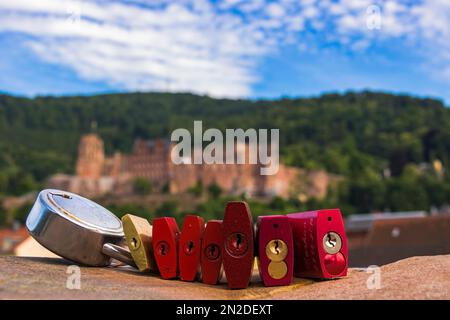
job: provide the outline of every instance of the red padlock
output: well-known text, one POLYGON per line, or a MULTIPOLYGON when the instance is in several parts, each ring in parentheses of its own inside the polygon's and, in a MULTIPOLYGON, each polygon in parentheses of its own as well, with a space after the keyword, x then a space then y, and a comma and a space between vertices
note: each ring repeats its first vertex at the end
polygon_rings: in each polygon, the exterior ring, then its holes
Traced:
POLYGON ((289 285, 292 281, 293 274, 294 254, 292 230, 287 216, 276 215, 274 216, 259 216, 257 222, 257 236, 256 236, 258 263, 261 278, 265 286, 274 286, 289 285))
POLYGON ((178 226, 175 219, 171 217, 153 218, 153 248, 156 262, 162 278, 167 279, 177 278, 178 273, 178 243, 180 234, 178 226))
POLYGON ((194 281, 199 273, 201 251, 203 234, 204 232, 204 221, 201 217, 194 215, 187 215, 184 219, 179 245, 179 265, 180 279, 184 281, 194 281))
POLYGON ((252 218, 249 207, 246 202, 228 202, 226 208, 223 223, 223 242, 224 244, 222 252, 223 256, 223 265, 229 288, 236 289, 240 289, 248 287, 253 270, 254 256, 254 235, 252 218))
POLYGON ((294 274, 296 277, 317 278, 327 279, 343 277, 347 275, 348 263, 348 253, 346 237, 342 216, 339 209, 329 209, 301 213, 289 214, 288 217, 293 232, 294 246, 294 274))
POLYGON ((223 245, 222 224, 222 220, 208 220, 204 233, 202 245, 201 263, 202 283, 214 285, 220 281, 222 274, 222 249, 223 245))

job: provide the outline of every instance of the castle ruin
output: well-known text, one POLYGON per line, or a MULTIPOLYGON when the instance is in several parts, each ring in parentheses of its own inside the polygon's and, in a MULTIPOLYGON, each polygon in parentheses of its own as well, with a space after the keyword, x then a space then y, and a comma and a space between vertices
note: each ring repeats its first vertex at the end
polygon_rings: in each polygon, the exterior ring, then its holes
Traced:
MULTIPOLYGON (((134 181, 139 177, 147 179, 151 184, 156 192, 164 190, 174 194, 187 192, 190 188, 200 183, 205 187, 216 185, 226 194, 266 197, 280 196, 285 198, 290 197, 300 197, 307 198, 312 197, 321 198, 325 196, 330 182, 330 177, 325 171, 309 171, 280 164, 278 173, 271 175, 260 175, 260 164, 203 164, 174 164, 171 160, 171 151, 174 144, 164 139, 146 140, 136 139, 131 154, 116 153, 109 157, 105 155, 103 140, 96 134, 91 133, 81 137, 78 149, 78 156, 76 164, 76 175, 57 174, 51 177, 48 182, 48 187, 62 189, 87 196, 94 197, 108 194, 117 195, 123 195, 132 194, 134 181)), ((235 152, 249 152, 244 143, 235 147, 235 152)))

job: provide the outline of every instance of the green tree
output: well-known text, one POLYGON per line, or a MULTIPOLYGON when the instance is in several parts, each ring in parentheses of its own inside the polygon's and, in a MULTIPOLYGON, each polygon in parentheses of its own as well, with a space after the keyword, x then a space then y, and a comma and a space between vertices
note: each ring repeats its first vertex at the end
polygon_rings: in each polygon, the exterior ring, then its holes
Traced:
POLYGON ((210 185, 209 184, 208 190, 209 194, 214 198, 219 198, 222 193, 222 189, 215 183, 214 183, 210 185))
POLYGON ((167 216, 171 217, 175 217, 177 216, 178 208, 178 203, 174 201, 164 201, 154 212, 154 216, 157 217, 163 217, 167 216))
POLYGON ((198 180, 196 184, 188 189, 188 192, 192 194, 197 197, 200 197, 203 193, 203 184, 201 180, 198 180))
POLYGON ((146 178, 140 177, 139 177, 134 180, 133 188, 136 193, 142 195, 147 195, 151 193, 153 188, 152 185, 151 181, 146 178))

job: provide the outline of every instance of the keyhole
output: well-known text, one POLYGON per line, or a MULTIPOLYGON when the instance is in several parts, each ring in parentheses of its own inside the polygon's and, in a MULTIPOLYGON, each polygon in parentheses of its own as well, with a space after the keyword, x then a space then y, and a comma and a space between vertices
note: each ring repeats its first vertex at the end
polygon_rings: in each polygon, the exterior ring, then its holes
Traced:
POLYGON ((168 243, 164 242, 159 242, 157 246, 155 252, 162 256, 168 255, 170 250, 170 245, 168 243))
POLYGON ((328 234, 327 237, 327 244, 330 248, 334 248, 336 246, 337 240, 332 234, 328 234))
POLYGON ((184 244, 183 250, 184 254, 188 255, 192 255, 196 250, 194 241, 191 240, 184 244))
POLYGON ((242 240, 241 236, 242 235, 238 233, 236 236, 237 240, 236 238, 236 248, 239 249, 241 245, 242 240))
POLYGON ((220 254, 220 251, 216 244, 210 244, 206 249, 205 253, 208 259, 210 260, 214 260, 218 258, 220 254))
POLYGON ((238 232, 232 234, 227 238, 225 246, 226 246, 226 250, 230 252, 231 255, 242 255, 246 253, 248 249, 248 242, 246 238, 245 234, 243 234, 238 232))
POLYGON ((136 238, 132 238, 132 247, 135 248, 137 247, 137 239, 136 238))
POLYGON ((280 254, 279 245, 279 243, 277 239, 275 242, 275 251, 277 255, 280 254))
POLYGON ((342 240, 339 235, 335 232, 331 231, 324 235, 323 240, 323 247, 325 251, 329 254, 335 254, 341 250, 342 246, 342 240))
POLYGON ((273 262, 279 262, 284 260, 287 255, 288 251, 287 245, 286 244, 283 240, 279 239, 273 239, 267 243, 265 252, 267 257, 273 262))

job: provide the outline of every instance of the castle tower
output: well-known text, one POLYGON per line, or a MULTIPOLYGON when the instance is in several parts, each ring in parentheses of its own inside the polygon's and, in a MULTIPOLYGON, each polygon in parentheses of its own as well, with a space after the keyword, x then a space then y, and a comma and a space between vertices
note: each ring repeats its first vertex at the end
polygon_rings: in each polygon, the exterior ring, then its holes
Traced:
POLYGON ((76 165, 76 172, 78 176, 88 178, 99 178, 102 174, 103 169, 105 160, 104 147, 103 141, 101 139, 97 134, 88 134, 81 137, 78 152, 78 157, 76 165))

